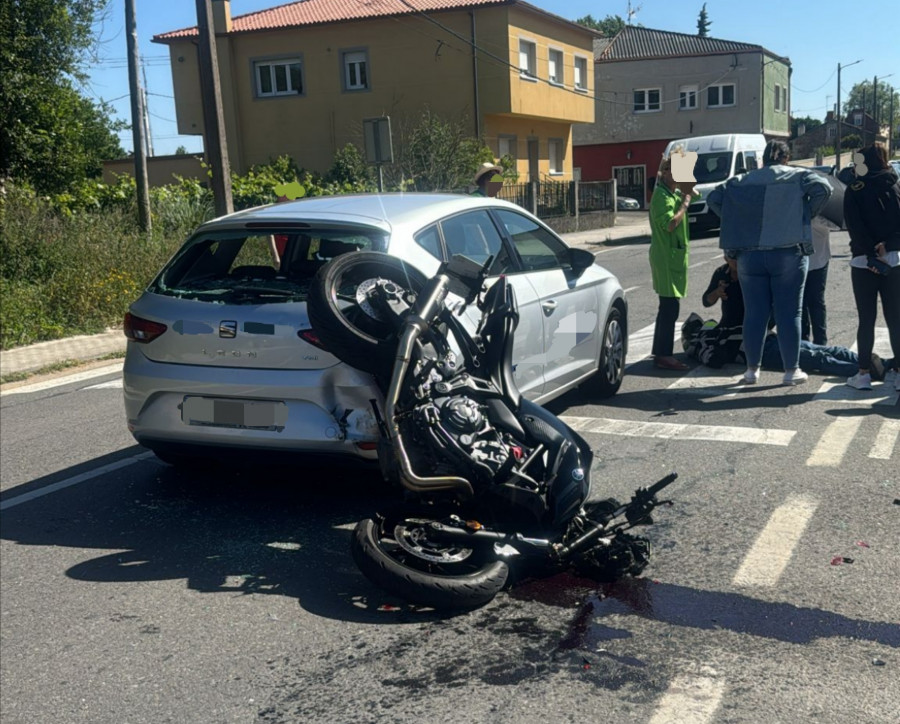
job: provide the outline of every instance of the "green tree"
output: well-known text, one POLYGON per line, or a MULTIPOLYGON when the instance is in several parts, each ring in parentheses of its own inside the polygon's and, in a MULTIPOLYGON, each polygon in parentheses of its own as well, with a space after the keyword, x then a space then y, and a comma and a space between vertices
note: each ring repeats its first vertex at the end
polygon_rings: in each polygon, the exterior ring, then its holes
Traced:
POLYGON ((481 162, 494 160, 491 150, 478 139, 471 136, 468 131, 469 124, 462 121, 443 118, 426 107, 419 117, 402 120, 395 132, 394 163, 384 167, 387 187, 405 190, 428 191, 460 191, 470 186, 476 169, 481 162))
POLYGON ((0 170, 0 178, 11 178, 28 182, 39 191, 47 193, 59 192, 85 177, 100 175, 102 159, 123 155, 116 133, 128 124, 111 120, 111 107, 82 97, 75 85, 85 80, 83 69, 94 40, 93 23, 100 18, 108 0, 4 0, 0 5, 0 170))
POLYGON ((618 15, 608 15, 602 20, 596 20, 590 14, 578 19, 574 21, 578 24, 596 30, 608 37, 613 37, 625 27, 625 20, 618 15))
POLYGON ((697 22, 698 34, 701 37, 708 37, 708 32, 711 22, 708 18, 705 1, 699 13, 697 22))
MULTIPOLYGON (((890 121, 889 117, 890 113, 891 98, 893 94, 894 108, 894 124, 895 130, 900 124, 900 92, 882 81, 878 81, 878 91, 876 100, 878 108, 878 120, 883 125, 889 125, 890 121)), ((873 115, 873 83, 868 80, 853 85, 843 106, 844 115, 855 109, 862 109, 865 105, 865 110, 869 115, 873 115)))
POLYGON ((805 117, 796 117, 791 119, 791 138, 796 138, 798 135, 799 124, 805 124, 805 132, 809 132, 823 124, 821 120, 807 116, 805 117))
POLYGON ((179 145, 175 150, 174 155, 178 155, 179 156, 184 155, 188 155, 188 152, 185 146, 181 145, 179 145))

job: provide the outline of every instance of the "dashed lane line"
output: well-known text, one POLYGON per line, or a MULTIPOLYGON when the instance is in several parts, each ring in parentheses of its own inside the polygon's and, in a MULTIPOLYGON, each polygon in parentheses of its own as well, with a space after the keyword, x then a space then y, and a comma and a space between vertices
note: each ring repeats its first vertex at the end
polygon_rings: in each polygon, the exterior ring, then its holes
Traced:
POLYGON ((745 557, 732 582, 735 586, 775 586, 786 567, 818 504, 816 500, 803 496, 792 496, 773 512, 768 522, 745 557))
POLYGON ((897 441, 900 436, 900 421, 890 420, 884 420, 873 444, 868 456, 871 458, 889 460, 892 456, 897 441))
POLYGON ((828 467, 836 467, 841 463, 862 422, 863 417, 851 417, 847 418, 837 418, 826 428, 806 463, 807 466, 828 467))
POLYGON ((143 452, 128 458, 114 462, 86 472, 20 495, 0 501, 0 511, 5 510, 35 499, 75 485, 108 473, 154 457, 154 452, 143 452))
POLYGON ((788 446, 797 432, 793 430, 765 429, 743 427, 698 425, 688 424, 632 421, 602 418, 571 416, 561 416, 560 419, 576 430, 583 432, 624 436, 672 439, 687 441, 703 441, 730 442, 784 446, 788 446))
POLYGON ((725 691, 725 682, 711 677, 682 675, 673 679, 659 703, 649 724, 679 724, 683 722, 693 724, 705 724, 712 721, 725 691))

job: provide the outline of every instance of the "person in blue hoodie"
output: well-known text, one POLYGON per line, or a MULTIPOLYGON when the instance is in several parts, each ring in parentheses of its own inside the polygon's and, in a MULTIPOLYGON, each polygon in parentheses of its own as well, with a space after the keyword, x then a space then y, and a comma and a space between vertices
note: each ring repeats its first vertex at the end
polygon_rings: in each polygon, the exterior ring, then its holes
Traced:
POLYGON ((765 147, 762 168, 734 177, 711 192, 707 200, 710 207, 721 219, 719 247, 736 260, 744 301, 743 335, 747 364, 743 382, 754 385, 758 380, 770 314, 774 311, 784 372, 783 383, 790 385, 806 382, 808 375, 799 367, 802 299, 809 256, 812 252, 811 219, 818 214, 832 193, 832 188, 822 176, 803 168, 786 166, 791 156, 787 145, 780 141, 770 141, 765 147))

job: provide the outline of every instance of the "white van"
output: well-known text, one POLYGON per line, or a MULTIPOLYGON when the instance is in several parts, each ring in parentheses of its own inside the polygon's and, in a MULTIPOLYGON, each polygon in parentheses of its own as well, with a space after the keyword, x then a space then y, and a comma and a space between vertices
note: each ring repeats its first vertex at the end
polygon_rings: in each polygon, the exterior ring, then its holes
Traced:
POLYGON ((667 157, 673 147, 681 145, 685 151, 694 151, 698 153, 698 159, 693 173, 697 182, 695 189, 700 194, 700 198, 693 201, 688 209, 689 221, 692 228, 707 229, 719 228, 720 222, 719 217, 708 208, 706 199, 710 191, 734 176, 762 166, 762 157, 767 142, 763 134, 720 134, 685 138, 671 141, 667 146, 665 152, 667 157))

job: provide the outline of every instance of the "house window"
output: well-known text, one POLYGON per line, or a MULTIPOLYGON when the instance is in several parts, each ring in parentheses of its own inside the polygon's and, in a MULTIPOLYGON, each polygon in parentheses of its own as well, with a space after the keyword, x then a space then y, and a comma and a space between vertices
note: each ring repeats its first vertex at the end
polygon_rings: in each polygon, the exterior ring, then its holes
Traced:
POLYGON ((711 108, 733 106, 735 105, 735 84, 722 84, 720 85, 712 85, 707 88, 707 107, 711 108))
POLYGON ((783 112, 788 113, 788 92, 787 85, 781 88, 782 94, 781 107, 783 112))
POLYGON ((860 113, 855 113, 853 119, 853 124, 856 126, 861 126, 862 124, 862 114, 860 113))
POLYGON ((345 90, 364 90, 369 88, 368 67, 367 51, 348 51, 342 53, 343 63, 343 84, 345 90))
POLYGON ((297 95, 303 93, 303 83, 302 64, 300 59, 295 58, 286 60, 272 61, 263 61, 255 63, 255 72, 257 92, 257 97, 266 97, 286 95, 297 95))
POLYGON ((692 110, 698 108, 698 102, 697 98, 698 94, 698 86, 694 85, 687 85, 681 87, 679 91, 679 110, 692 110))
POLYGON ((585 92, 588 90, 587 79, 587 58, 575 56, 574 61, 574 86, 576 90, 585 92))
POLYGON ((776 84, 774 88, 775 97, 774 104, 774 108, 776 112, 782 110, 781 105, 781 89, 780 85, 776 84))
POLYGON ((562 139, 549 139, 549 170, 551 174, 563 174, 563 163, 565 148, 564 143, 562 139))
POLYGON ((519 60, 520 76, 529 79, 537 79, 536 68, 536 45, 534 42, 520 39, 519 44, 519 60))
POLYGON ((829 141, 836 138, 836 126, 829 126, 826 131, 826 137, 829 141))
POLYGON ((661 107, 661 89, 657 88, 649 89, 636 89, 633 93, 633 109, 635 113, 650 112, 660 111, 661 107))
POLYGON ((548 78, 551 83, 560 85, 564 85, 564 75, 563 52, 559 50, 550 49, 548 53, 548 78))
POLYGON ((508 156, 515 161, 517 157, 517 137, 512 135, 500 135, 498 138, 498 158, 503 158, 504 156, 508 156))

